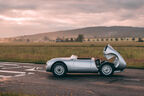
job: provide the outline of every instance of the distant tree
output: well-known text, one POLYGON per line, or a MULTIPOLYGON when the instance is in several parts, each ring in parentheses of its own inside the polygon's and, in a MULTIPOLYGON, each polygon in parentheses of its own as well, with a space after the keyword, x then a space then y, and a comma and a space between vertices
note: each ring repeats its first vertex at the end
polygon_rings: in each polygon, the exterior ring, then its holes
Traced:
POLYGON ((69 39, 67 38, 66 37, 65 42, 69 42, 69 39))
POLYGON ((124 40, 122 37, 121 40, 124 40))
POLYGON ((26 39, 26 42, 30 42, 30 39, 26 39))
POLYGON ((46 41, 50 39, 46 36, 44 36, 43 40, 44 38, 44 41, 46 41))
POLYGON ((56 42, 63 42, 64 40, 58 37, 56 38, 56 42))
POLYGON ((143 42, 142 38, 138 38, 138 42, 143 42))
POLYGON ((72 38, 70 38, 70 41, 73 42, 75 40, 72 38))
POLYGON ((83 42, 84 38, 83 34, 79 34, 76 40, 78 42, 83 42))
POLYGON ((132 40, 135 41, 135 37, 133 37, 132 40))
POLYGON ((115 38, 116 41, 118 41, 118 38, 115 38))

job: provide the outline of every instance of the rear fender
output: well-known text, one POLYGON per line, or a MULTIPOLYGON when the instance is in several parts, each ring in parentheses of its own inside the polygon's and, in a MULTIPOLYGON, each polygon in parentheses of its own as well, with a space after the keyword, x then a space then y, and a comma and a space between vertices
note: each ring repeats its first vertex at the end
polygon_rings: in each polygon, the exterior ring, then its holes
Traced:
POLYGON ((113 48, 113 47, 108 44, 104 49, 103 54, 104 52, 104 55, 108 60, 114 57, 115 59, 113 62, 113 63, 115 67, 115 68, 119 69, 123 69, 126 68, 126 63, 122 56, 114 49, 113 48))

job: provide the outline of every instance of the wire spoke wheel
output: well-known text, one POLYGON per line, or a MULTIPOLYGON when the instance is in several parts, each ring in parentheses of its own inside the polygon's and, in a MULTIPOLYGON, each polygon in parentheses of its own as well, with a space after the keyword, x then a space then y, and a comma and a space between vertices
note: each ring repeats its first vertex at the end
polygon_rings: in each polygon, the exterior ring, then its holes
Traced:
POLYGON ((112 73, 112 67, 108 65, 104 65, 102 68, 102 72, 106 75, 108 75, 112 73))
POLYGON ((66 75, 67 69, 65 65, 60 63, 58 63, 54 65, 52 69, 53 75, 57 77, 62 77, 66 75))
POLYGON ((65 71, 64 67, 60 65, 57 65, 54 69, 55 74, 59 75, 63 75, 65 71))
POLYGON ((100 71, 99 71, 101 75, 106 76, 111 76, 113 73, 115 69, 113 65, 114 64, 107 63, 100 66, 100 71))

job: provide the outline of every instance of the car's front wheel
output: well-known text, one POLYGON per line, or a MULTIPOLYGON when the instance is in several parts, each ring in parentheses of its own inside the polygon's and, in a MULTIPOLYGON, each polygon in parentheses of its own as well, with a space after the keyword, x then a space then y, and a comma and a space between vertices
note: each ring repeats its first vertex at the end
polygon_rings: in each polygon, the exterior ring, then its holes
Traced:
POLYGON ((54 65, 52 69, 52 71, 53 75, 57 77, 61 77, 65 76, 66 72, 66 66, 64 64, 58 63, 54 65))
POLYGON ((100 75, 105 76, 109 76, 113 75, 114 71, 114 69, 115 69, 113 64, 110 63, 106 63, 101 65, 99 70, 100 74, 100 75))

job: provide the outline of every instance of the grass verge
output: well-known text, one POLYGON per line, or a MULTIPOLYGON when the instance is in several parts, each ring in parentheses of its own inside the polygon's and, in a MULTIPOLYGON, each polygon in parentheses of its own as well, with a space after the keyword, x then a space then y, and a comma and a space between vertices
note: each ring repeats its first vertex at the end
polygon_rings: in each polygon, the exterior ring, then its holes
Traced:
MULTIPOLYGON (((103 55, 103 50, 104 46, 108 43, 98 43, 92 42, 94 43, 20 43, 0 44, 0 61, 11 62, 21 62, 28 63, 45 64, 46 62, 46 61, 52 58, 61 57, 68 57, 72 55, 72 54, 77 55, 80 57, 92 57, 101 58, 102 60, 106 60, 105 59, 103 55)), ((144 68, 144 58, 143 60, 144 54, 144 42, 138 43, 140 42, 114 42, 110 43, 124 58, 126 60, 128 68, 144 68)))
POLYGON ((24 94, 20 94, 12 93, 0 92, 0 96, 35 96, 37 95, 32 95, 24 94))

